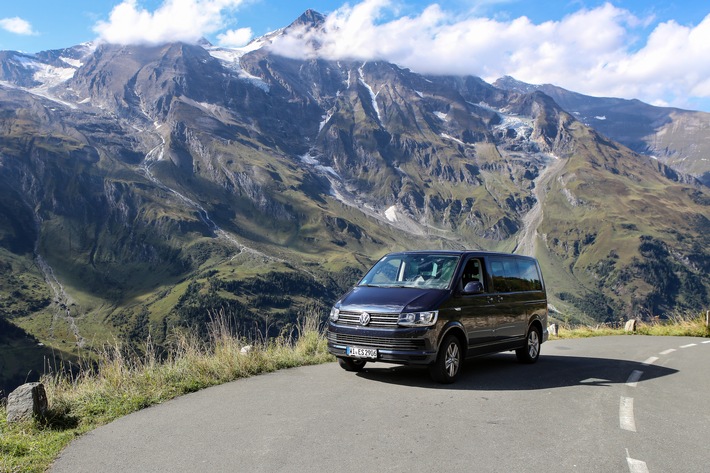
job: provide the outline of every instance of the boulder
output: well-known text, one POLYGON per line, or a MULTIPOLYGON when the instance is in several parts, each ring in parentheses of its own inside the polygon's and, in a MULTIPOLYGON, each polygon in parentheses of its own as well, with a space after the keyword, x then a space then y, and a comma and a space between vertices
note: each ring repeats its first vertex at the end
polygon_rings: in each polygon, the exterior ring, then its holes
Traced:
POLYGON ((6 410, 8 423, 17 422, 24 420, 28 420, 34 417, 40 417, 44 415, 48 408, 48 402, 45 389, 42 383, 35 382, 25 384, 17 388, 8 396, 6 410))
POLYGON ((247 355, 253 350, 253 346, 251 345, 246 345, 240 350, 240 354, 243 355, 247 355))

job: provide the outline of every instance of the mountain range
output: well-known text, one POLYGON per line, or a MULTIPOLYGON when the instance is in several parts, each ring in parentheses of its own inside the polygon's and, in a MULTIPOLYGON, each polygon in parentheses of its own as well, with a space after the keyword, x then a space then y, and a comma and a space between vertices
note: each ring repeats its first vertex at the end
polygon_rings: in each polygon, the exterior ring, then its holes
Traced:
POLYGON ((538 90, 553 98, 557 104, 588 126, 640 154, 653 157, 682 173, 691 175, 710 187, 710 121, 707 113, 668 107, 656 107, 637 100, 592 97, 569 91, 553 85, 527 85, 508 76, 495 81, 494 85, 501 88, 527 93, 538 90))
POLYGON ((151 46, 92 44, 34 54, 0 51, 0 316, 36 342, 73 354, 117 337, 139 348, 146 339, 168 346, 178 329, 207 333, 214 318, 226 316, 233 328, 248 337, 296 333, 302 316, 325 316, 331 303, 380 256, 390 250, 429 248, 477 248, 533 254, 542 264, 554 321, 592 323, 661 316, 710 306, 710 202, 708 149, 710 114, 651 106, 637 101, 589 97, 550 85, 534 86, 504 77, 492 85, 476 77, 426 76, 387 62, 288 58, 274 54, 268 46, 280 36, 323 26, 323 16, 310 10, 290 25, 239 50, 179 43, 151 46))

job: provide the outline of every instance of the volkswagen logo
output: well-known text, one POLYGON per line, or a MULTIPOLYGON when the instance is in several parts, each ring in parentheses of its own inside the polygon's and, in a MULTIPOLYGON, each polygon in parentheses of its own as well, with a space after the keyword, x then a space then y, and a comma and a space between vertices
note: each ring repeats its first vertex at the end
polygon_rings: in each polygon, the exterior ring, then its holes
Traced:
POLYGON ((365 326, 366 326, 370 323, 371 317, 369 313, 367 312, 362 312, 360 315, 359 321, 360 325, 365 326))

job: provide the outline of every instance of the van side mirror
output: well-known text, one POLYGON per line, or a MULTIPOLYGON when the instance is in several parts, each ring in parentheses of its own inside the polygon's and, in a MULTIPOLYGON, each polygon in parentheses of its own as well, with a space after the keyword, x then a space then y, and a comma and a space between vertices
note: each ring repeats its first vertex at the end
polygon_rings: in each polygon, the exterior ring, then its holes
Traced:
POLYGON ((471 281, 466 284, 464 288, 462 293, 466 295, 473 294, 479 294, 484 292, 484 288, 482 283, 479 281, 471 281))

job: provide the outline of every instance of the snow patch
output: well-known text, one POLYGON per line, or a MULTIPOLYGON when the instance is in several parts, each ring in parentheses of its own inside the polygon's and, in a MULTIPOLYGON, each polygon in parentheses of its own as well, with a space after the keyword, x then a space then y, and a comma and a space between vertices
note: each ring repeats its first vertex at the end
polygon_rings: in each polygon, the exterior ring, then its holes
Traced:
POLYGON ((334 168, 330 166, 326 166, 322 165, 318 159, 307 153, 299 157, 301 161, 305 164, 312 166, 318 171, 322 173, 326 173, 340 180, 341 177, 334 168))
POLYGON ((516 131, 519 136, 525 136, 532 132, 534 126, 534 122, 532 118, 523 117, 511 114, 506 111, 506 109, 497 109, 484 102, 476 104, 468 102, 474 105, 496 113, 500 117, 501 121, 498 125, 494 126, 494 129, 501 130, 511 129, 516 131))
POLYGON ((395 207, 394 205, 385 210, 385 217, 391 222, 398 222, 397 213, 396 205, 395 207))
POLYGON ((342 179, 341 178, 335 169, 330 166, 317 165, 315 168, 321 172, 325 172, 330 174, 338 179, 342 179))
POLYGON ((499 113, 499 115, 501 118, 502 122, 494 127, 496 129, 510 129, 515 130, 518 135, 524 135, 533 131, 533 120, 529 118, 520 117, 515 115, 510 115, 499 113))
POLYGON ((75 68, 80 68, 83 64, 80 60, 66 57, 61 56, 63 57, 59 57, 60 60, 71 66, 75 68))
POLYGON ((15 63, 26 69, 34 70, 33 76, 33 80, 41 84, 31 88, 18 87, 12 84, 3 82, 6 86, 23 90, 35 95, 39 96, 71 108, 76 108, 76 105, 58 98, 50 93, 50 89, 63 83, 70 79, 74 76, 76 69, 69 67, 66 68, 53 66, 39 62, 27 56, 14 56, 12 59, 15 63))
POLYGON ((65 82, 74 76, 76 69, 72 68, 62 68, 36 63, 36 71, 33 77, 36 81, 42 83, 44 87, 48 88, 65 82))
POLYGON ((376 113, 379 123, 382 123, 382 120, 379 108, 376 100, 377 96, 374 92, 370 85, 365 82, 364 77, 363 69, 366 63, 362 63, 364 64, 358 69, 359 75, 359 80, 362 85, 368 90, 371 98, 372 105, 376 113))
POLYGON ((438 111, 437 111, 433 113, 435 114, 433 115, 437 116, 440 120, 444 121, 448 121, 447 117, 447 113, 438 111))
POLYGON ((439 135, 443 138, 451 140, 463 146, 466 146, 466 143, 465 143, 461 140, 447 134, 443 133, 442 133, 439 135))
POLYGON ((253 42, 243 48, 232 49, 222 48, 212 48, 208 49, 208 53, 213 57, 219 60, 226 67, 237 73, 239 78, 248 82, 267 93, 270 91, 270 85, 260 78, 249 73, 242 68, 240 64, 240 60, 242 56, 251 51, 258 49, 262 46, 262 42, 253 42))
POLYGON ((602 121, 607 119, 606 116, 595 116, 594 118, 598 120, 601 120, 602 121))
MULTIPOLYGON (((29 57, 16 55, 11 60, 25 69, 34 70, 33 79, 42 84, 35 89, 42 87, 46 89, 57 85, 64 82, 73 77, 76 67, 57 67, 39 62, 29 57)), ((68 58, 61 58, 64 62, 69 63, 68 58)))
POLYGON ((332 110, 327 112, 327 114, 322 117, 324 119, 320 122, 319 127, 319 132, 321 131, 332 117, 334 113, 332 110))
POLYGON ((318 165, 320 164, 318 160, 314 157, 307 153, 301 156, 300 157, 301 161, 305 163, 305 164, 314 165, 318 165))

